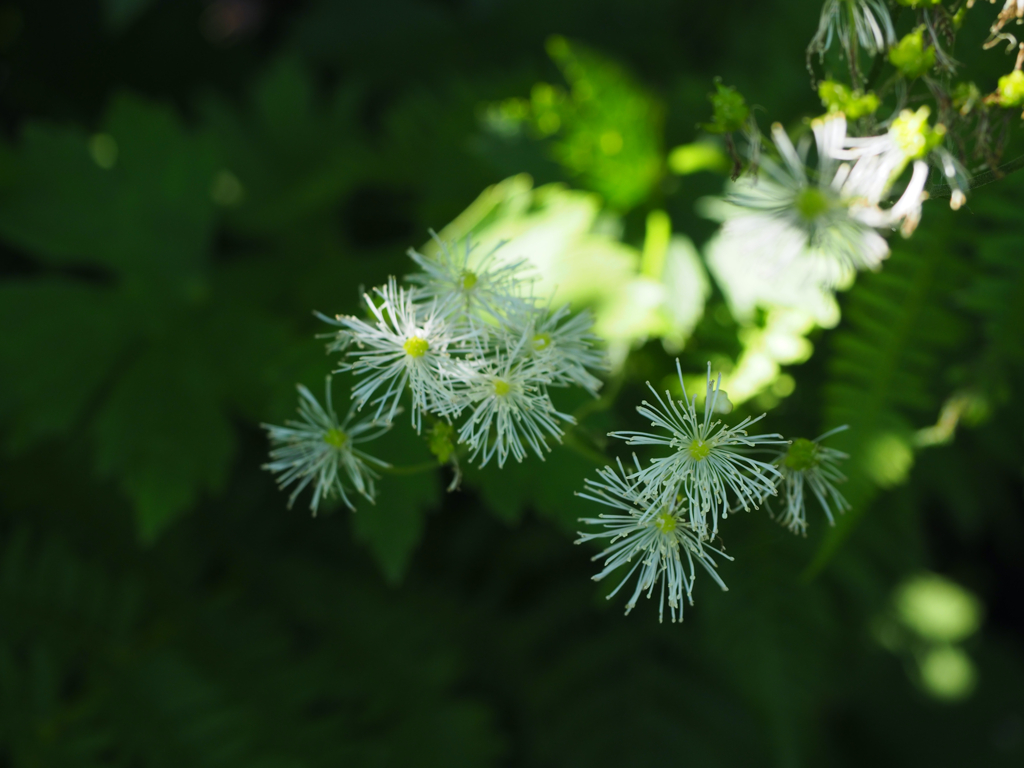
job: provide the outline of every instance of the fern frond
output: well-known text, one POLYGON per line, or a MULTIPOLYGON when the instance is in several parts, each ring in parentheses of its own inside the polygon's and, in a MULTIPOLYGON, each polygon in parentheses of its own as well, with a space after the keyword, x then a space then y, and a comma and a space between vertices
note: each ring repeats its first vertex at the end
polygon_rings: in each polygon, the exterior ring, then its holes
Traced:
POLYGON ((828 381, 824 389, 824 424, 850 424, 852 429, 833 438, 834 446, 852 455, 845 469, 851 480, 842 490, 852 507, 828 533, 805 575, 810 578, 822 569, 853 530, 879 489, 902 482, 913 463, 912 435, 916 421, 925 421, 937 408, 945 389, 943 382, 947 353, 965 337, 964 321, 956 314, 952 298, 964 269, 943 245, 922 232, 915 240, 895 250, 883 272, 864 276, 850 293, 844 309, 844 322, 829 344, 828 381))

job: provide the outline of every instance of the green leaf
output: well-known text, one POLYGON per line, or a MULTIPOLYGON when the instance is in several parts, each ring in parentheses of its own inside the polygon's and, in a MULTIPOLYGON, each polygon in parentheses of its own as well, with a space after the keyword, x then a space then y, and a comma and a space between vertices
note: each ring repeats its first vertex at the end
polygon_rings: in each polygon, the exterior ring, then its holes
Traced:
MULTIPOLYGON (((592 473, 596 465, 564 445, 552 444, 553 452, 546 461, 542 461, 532 454, 521 463, 509 461, 500 469, 493 464, 483 469, 467 469, 465 483, 479 493, 491 511, 499 518, 510 524, 517 523, 529 508, 570 534, 578 530, 577 519, 594 510, 587 502, 575 496, 575 492, 583 489, 585 477, 592 473)), ((565 441, 570 442, 575 436, 567 435, 565 441)))
POLYGON ((583 185, 599 193, 613 209, 624 210, 632 208, 647 198, 663 174, 662 139, 663 106, 616 63, 562 37, 554 36, 547 43, 548 53, 561 70, 571 89, 569 98, 561 102, 546 95, 552 89, 541 84, 533 88, 533 111, 538 128, 542 134, 551 133, 547 128, 552 127, 559 131, 553 150, 554 158, 571 173, 579 176, 583 185))
POLYGON ((731 162, 721 147, 717 144, 710 141, 700 141, 678 146, 669 153, 666 164, 672 172, 679 175, 687 175, 703 171, 709 171, 723 174, 729 172, 731 166, 731 162))
POLYGON ((500 470, 495 464, 482 469, 467 469, 464 482, 467 488, 472 488, 481 496, 489 511, 508 525, 517 524, 522 518, 530 504, 532 496, 530 482, 524 482, 525 477, 523 472, 516 469, 517 465, 511 464, 500 470))
POLYGON ((150 542, 196 501, 201 490, 216 490, 222 485, 234 447, 234 435, 217 401, 217 384, 214 373, 187 356, 162 348, 154 348, 143 354, 119 380, 99 413, 96 424, 97 466, 102 474, 116 478, 121 488, 134 503, 141 538, 150 542))
POLYGON ((7 154, 10 176, 0 197, 0 235, 49 263, 58 265, 91 264, 111 269, 126 278, 131 286, 144 285, 148 294, 177 300, 194 298, 207 251, 214 211, 210 195, 211 184, 219 164, 210 144, 186 135, 172 109, 126 94, 116 96, 99 133, 90 139, 80 130, 30 122, 24 130, 20 144, 7 154))
POLYGON ((362 504, 353 516, 353 523, 358 539, 368 546, 388 582, 396 584, 402 580, 412 554, 422 537, 425 525, 424 516, 426 511, 437 505, 440 484, 435 473, 408 478, 387 476, 379 485, 379 495, 376 505, 362 504))
POLYGON ((30 251, 49 262, 61 265, 86 262, 105 264, 106 240, 110 235, 110 218, 106 211, 113 206, 115 184, 112 176, 100 168, 90 155, 87 135, 78 129, 33 122, 24 127, 19 145, 5 150, 5 183, 0 202, 0 236, 30 251))
POLYGON ((111 290, 60 280, 47 279, 35 281, 13 281, 0 284, 0 395, 0 416, 8 425, 7 445, 21 449, 39 440, 67 432, 81 421, 84 409, 93 400, 113 367, 131 343, 133 334, 125 328, 118 297, 111 290))
POLYGON ((212 99, 203 104, 209 135, 223 153, 227 168, 240 185, 239 200, 228 219, 231 226, 246 234, 279 234, 314 216, 334 213, 340 199, 362 180, 372 154, 356 130, 357 91, 350 87, 339 88, 329 99, 318 100, 309 71, 294 60, 279 59, 256 84, 248 114, 240 114, 221 101, 212 99))
POLYGON ((376 457, 392 463, 398 472, 409 466, 423 467, 424 471, 407 474, 383 472, 378 484, 378 497, 374 506, 362 500, 351 519, 357 538, 368 546, 388 582, 395 585, 402 580, 414 550, 421 540, 425 525, 425 514, 439 505, 441 488, 439 469, 429 467, 430 455, 425 449, 424 441, 405 423, 399 422, 388 435, 363 448, 376 457))

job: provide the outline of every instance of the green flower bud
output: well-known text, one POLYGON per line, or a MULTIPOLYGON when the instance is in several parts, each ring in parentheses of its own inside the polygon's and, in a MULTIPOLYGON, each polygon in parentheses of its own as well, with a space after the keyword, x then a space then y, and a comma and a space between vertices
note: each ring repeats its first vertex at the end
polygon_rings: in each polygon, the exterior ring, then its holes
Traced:
POLYGON ((972 82, 961 82, 955 87, 952 93, 952 105, 963 116, 969 115, 981 101, 982 95, 979 88, 972 82))
POLYGON ((1017 70, 1007 75, 1000 77, 998 82, 997 95, 998 105, 1008 107, 1024 106, 1024 72, 1017 70))
POLYGON ((930 109, 926 106, 922 106, 915 112, 905 110, 894 120, 890 131, 897 143, 908 159, 920 159, 941 144, 946 133, 946 126, 938 124, 932 129, 928 124, 930 109))
POLYGON ((872 91, 865 94, 858 90, 851 91, 846 85, 830 80, 825 80, 819 85, 818 92, 824 106, 828 109, 829 113, 842 112, 850 119, 856 119, 873 113, 879 108, 879 98, 872 91))
POLYGON ((431 453, 435 456, 440 464, 447 464, 455 450, 455 430, 453 426, 445 422, 437 421, 433 426, 430 432, 429 439, 429 445, 431 453))
POLYGON ((924 27, 921 26, 905 36, 889 52, 889 60, 902 74, 909 78, 917 78, 929 71, 936 63, 936 53, 933 46, 924 47, 923 35, 924 27))

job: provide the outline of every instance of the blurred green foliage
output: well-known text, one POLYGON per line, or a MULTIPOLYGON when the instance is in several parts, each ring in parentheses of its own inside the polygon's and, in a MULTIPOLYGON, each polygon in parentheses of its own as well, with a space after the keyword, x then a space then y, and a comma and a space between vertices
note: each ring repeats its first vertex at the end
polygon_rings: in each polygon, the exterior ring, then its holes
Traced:
POLYGON ((730 133, 743 130, 750 113, 749 109, 743 96, 734 88, 723 84, 718 79, 715 83, 715 91, 708 96, 712 106, 712 121, 702 126, 707 132, 714 134, 730 133))
MULTIPOLYGON (((720 191, 729 166, 721 140, 697 126, 722 117, 706 100, 716 75, 744 94, 761 125, 822 110, 804 70, 804 49, 817 24, 819 2, 755 3, 726 24, 718 5, 596 2, 179 2, 42 0, 0 7, 4 135, 0 159, 0 766, 639 765, 1019 765, 1024 749, 1022 567, 1024 483, 1024 341, 1024 248, 1018 175, 978 190, 958 214, 932 201, 914 238, 897 242, 886 266, 841 295, 838 327, 753 302, 743 310, 706 276, 701 250, 715 229, 694 203, 720 191), (317 383, 330 368, 312 312, 358 312, 359 291, 409 269, 404 250, 449 227, 559 255, 551 285, 594 312, 623 365, 600 401, 566 398, 581 423, 547 461, 466 471, 461 492, 444 494, 444 471, 385 475, 377 506, 328 510, 317 519, 287 509, 267 472, 261 422, 280 423, 294 412, 294 383, 317 383), (812 509, 810 538, 795 540, 761 511, 730 520, 726 594, 700 582, 683 626, 660 626, 642 603, 628 620, 592 581, 591 551, 571 545, 577 517, 594 511, 574 494, 608 447, 607 431, 635 426, 646 379, 661 385, 677 352, 687 373, 712 363, 749 387, 736 416, 769 410, 766 426, 797 438, 849 423, 829 444, 851 453, 844 492, 854 506, 832 530, 812 509), (918 617, 967 610, 970 630, 929 636, 918 617), (918 584, 944 585, 913 602, 918 584)), ((374 447, 398 467, 429 465, 451 450, 441 430, 418 436, 401 423, 374 447)), ((1007 69, 999 54, 957 49, 985 93, 1007 69)))

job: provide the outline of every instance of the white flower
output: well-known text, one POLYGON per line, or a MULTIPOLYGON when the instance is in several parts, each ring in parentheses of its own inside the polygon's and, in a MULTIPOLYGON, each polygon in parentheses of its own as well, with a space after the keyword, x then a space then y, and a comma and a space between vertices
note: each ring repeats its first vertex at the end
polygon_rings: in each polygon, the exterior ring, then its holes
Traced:
POLYGON ((603 528, 599 533, 580 533, 576 544, 599 539, 609 539, 609 546, 592 559, 604 559, 604 568, 593 580, 601 580, 622 566, 634 562, 632 566, 608 598, 612 598, 635 573, 639 571, 635 588, 625 608, 627 616, 645 590, 648 598, 652 596, 655 586, 659 585, 659 620, 663 620, 664 608, 667 601, 672 622, 682 621, 684 598, 692 605, 692 591, 695 575, 695 559, 724 590, 728 589, 718 574, 711 552, 732 559, 719 550, 701 542, 685 518, 685 502, 673 500, 671 504, 651 507, 642 490, 642 483, 635 478, 641 469, 634 455, 637 473, 628 474, 618 460, 618 473, 610 466, 598 471, 600 481, 586 480, 586 490, 578 495, 617 510, 616 514, 602 514, 595 518, 583 518, 581 522, 603 528))
POLYGON ((884 51, 895 42, 895 31, 885 0, 825 0, 821 13, 818 29, 808 48, 808 57, 816 51, 821 58, 830 47, 834 38, 838 40, 841 50, 848 56, 854 36, 862 49, 873 55, 884 51))
POLYGON ((407 386, 412 394, 412 425, 420 431, 422 411, 430 412, 445 416, 457 415, 461 401, 455 392, 459 370, 449 352, 473 338, 474 333, 465 328, 457 328, 444 317, 436 302, 420 305, 414 303, 411 294, 396 285, 394 278, 390 278, 386 287, 373 289, 381 300, 378 306, 368 294, 365 300, 376 322, 372 324, 353 316, 338 316, 333 323, 343 328, 331 348, 347 350, 347 360, 341 363, 339 370, 352 372, 361 379, 353 388, 353 396, 360 410, 383 387, 384 392, 371 401, 378 406, 374 417, 390 422, 398 409, 399 401, 407 386))
MULTIPOLYGON (((887 210, 878 205, 892 184, 896 162, 876 163, 860 159, 854 167, 836 162, 839 156, 853 157, 850 144, 866 140, 846 138, 846 118, 839 113, 812 122, 818 158, 817 173, 809 173, 805 164, 806 144, 798 152, 780 125, 774 124, 771 134, 784 164, 778 164, 765 156, 760 163, 764 172, 756 179, 736 183, 728 199, 733 207, 727 212, 719 247, 743 255, 766 279, 799 261, 798 269, 819 285, 833 286, 848 281, 855 270, 878 268, 889 252, 888 244, 877 229, 889 230, 903 221, 905 230, 911 230, 918 219, 928 170, 925 162, 915 166, 914 176, 900 200, 887 210)), ((869 139, 889 143, 888 135, 869 139)))
POLYGON ((914 161, 913 175, 901 199, 888 212, 876 211, 876 218, 866 217, 873 226, 893 226, 903 219, 902 231, 905 236, 911 234, 919 218, 923 192, 928 173, 927 164, 921 159, 934 149, 947 131, 941 124, 932 129, 928 126, 929 108, 925 105, 915 112, 903 110, 884 135, 864 137, 844 137, 841 148, 832 149, 832 156, 839 159, 851 159, 856 161, 845 182, 854 194, 874 204, 883 198, 910 162, 914 161))
POLYGON ((545 451, 550 451, 545 438, 549 436, 561 442, 562 431, 558 420, 573 423, 573 417, 555 410, 545 388, 551 382, 527 347, 532 342, 532 336, 524 334, 517 339, 506 339, 502 347, 485 358, 483 350, 462 363, 466 385, 464 396, 469 402, 470 416, 459 432, 459 441, 468 444, 472 451, 470 461, 482 456, 481 466, 486 465, 496 454, 499 468, 503 465, 510 453, 520 463, 526 456, 528 447, 543 461, 545 451))
POLYGON ((930 108, 923 106, 916 111, 903 110, 884 135, 868 137, 846 137, 842 149, 832 152, 836 158, 856 160, 846 182, 850 189, 867 200, 876 202, 886 195, 894 182, 913 160, 913 174, 905 192, 889 211, 865 211, 864 220, 874 226, 893 226, 902 221, 901 231, 904 236, 910 236, 920 219, 922 195, 928 174, 928 164, 922 159, 930 154, 934 155, 952 189, 951 208, 958 209, 965 200, 964 189, 967 185, 966 172, 940 144, 946 132, 946 127, 939 123, 932 129, 928 123, 930 108))
POLYGON ((571 308, 566 304, 554 312, 539 308, 528 313, 511 318, 509 324, 513 334, 527 336, 526 352, 534 357, 538 370, 543 371, 552 386, 580 386, 595 396, 602 385, 602 381, 589 372, 610 370, 605 351, 594 347, 600 340, 593 332, 593 317, 585 310, 565 320, 571 308))
POLYGON ((263 467, 275 474, 280 489, 297 483, 287 502, 290 508, 299 494, 311 483, 315 483, 310 509, 316 514, 321 499, 338 496, 349 509, 356 510, 346 490, 346 479, 355 491, 373 503, 375 494, 375 480, 378 476, 371 468, 391 466, 354 447, 359 444, 372 440, 387 431, 389 425, 368 419, 352 423, 353 409, 340 422, 333 409, 331 390, 331 377, 327 376, 324 408, 303 385, 298 385, 300 421, 287 421, 285 427, 263 424, 268 433, 272 446, 269 463, 263 467))
POLYGON ((446 244, 435 233, 431 233, 440 250, 433 259, 410 249, 407 253, 423 271, 408 276, 408 280, 416 285, 415 298, 419 301, 436 301, 446 312, 476 319, 482 315, 500 319, 511 312, 520 312, 532 306, 532 300, 525 298, 523 288, 530 283, 523 275, 527 264, 525 259, 503 262, 496 256, 504 242, 482 255, 476 254, 468 235, 461 251, 455 243, 446 244))
POLYGON ((781 453, 775 462, 783 476, 782 488, 785 504, 784 508, 775 519, 794 533, 806 535, 805 483, 809 488, 824 510, 830 524, 834 525, 833 510, 838 515, 851 507, 835 486, 847 479, 838 469, 838 462, 847 458, 848 454, 819 445, 823 439, 848 428, 844 425, 819 436, 813 441, 801 438, 794 440, 787 450, 781 453))
POLYGON ((678 359, 676 365, 684 400, 676 402, 666 390, 664 399, 647 383, 657 402, 657 407, 645 401, 636 410, 651 421, 653 426, 668 431, 668 435, 629 431, 612 432, 610 436, 625 439, 629 445, 652 445, 669 447, 675 451, 669 456, 652 459, 650 466, 640 471, 636 477, 646 485, 645 493, 655 510, 660 505, 671 505, 679 495, 688 501, 691 526, 701 538, 709 538, 707 515, 713 519, 709 537, 717 536, 718 516, 727 517, 731 506, 730 494, 738 506, 744 509, 757 508, 767 496, 776 494, 775 481, 782 475, 772 464, 754 459, 744 453, 745 449, 786 443, 778 434, 747 435, 746 428, 765 417, 746 418, 733 428, 712 419, 720 397, 725 395, 720 389, 721 376, 712 384, 709 363, 703 419, 697 416, 695 399, 686 394, 678 359))

